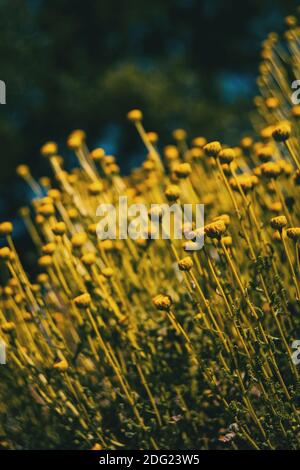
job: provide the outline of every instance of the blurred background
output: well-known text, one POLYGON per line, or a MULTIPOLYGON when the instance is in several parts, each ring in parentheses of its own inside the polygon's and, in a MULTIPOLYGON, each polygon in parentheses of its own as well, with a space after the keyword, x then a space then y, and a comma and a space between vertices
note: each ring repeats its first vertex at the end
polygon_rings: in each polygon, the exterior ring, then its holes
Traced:
POLYGON ((115 154, 123 171, 127 172, 144 158, 144 150, 133 128, 126 120, 125 115, 130 108, 139 107, 144 111, 146 129, 158 131, 164 145, 172 142, 170 132, 177 127, 186 127, 190 137, 203 134, 209 138, 225 139, 227 143, 233 144, 250 129, 249 115, 256 92, 256 73, 259 62, 260 43, 270 31, 284 32, 283 16, 295 12, 298 2, 286 0, 128 0, 124 1, 104 0, 0 0, 0 79, 7 83, 7 105, 0 105, 0 142, 1 148, 0 195, 0 219, 11 219, 15 221, 17 239, 22 244, 24 229, 17 216, 17 209, 31 200, 32 194, 15 175, 16 164, 24 163, 29 164, 35 176, 50 174, 47 165, 39 155, 39 149, 46 139, 58 141, 61 153, 67 156, 67 164, 74 163, 65 146, 66 135, 73 129, 82 128, 88 133, 88 147, 103 146, 109 154, 115 154))

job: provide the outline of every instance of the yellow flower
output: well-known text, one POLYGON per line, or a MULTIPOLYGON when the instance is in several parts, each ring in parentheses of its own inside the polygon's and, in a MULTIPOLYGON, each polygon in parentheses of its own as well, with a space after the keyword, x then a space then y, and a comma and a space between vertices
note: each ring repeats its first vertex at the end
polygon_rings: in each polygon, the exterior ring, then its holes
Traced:
POLYGON ((172 300, 170 296, 160 294, 153 298, 153 303, 156 308, 161 311, 169 311, 172 305, 172 300))
POLYGON ((271 219, 270 222, 271 227, 275 230, 281 231, 287 224, 287 220, 285 216, 283 215, 279 216, 278 216, 271 219))
POLYGON ((210 157, 217 157, 219 153, 222 149, 221 145, 219 141, 213 141, 208 143, 204 146, 204 150, 207 156, 210 157))
POLYGON ((48 142, 47 142, 41 147, 40 151, 41 155, 46 156, 51 156, 56 154, 57 152, 57 145, 55 142, 51 141, 48 142))
POLYGON ((84 309, 90 306, 91 302, 91 296, 87 293, 86 293, 79 296, 74 299, 75 304, 78 308, 82 308, 84 309))
POLYGON ((191 270, 193 266, 193 262, 192 258, 188 256, 178 261, 178 266, 181 271, 189 271, 191 270))
POLYGON ((13 231, 13 226, 11 222, 4 222, 0 224, 0 235, 11 235, 13 231))
POLYGON ((143 116, 142 112, 138 109, 133 109, 127 113, 127 118, 132 122, 137 122, 142 121, 143 117, 143 116))

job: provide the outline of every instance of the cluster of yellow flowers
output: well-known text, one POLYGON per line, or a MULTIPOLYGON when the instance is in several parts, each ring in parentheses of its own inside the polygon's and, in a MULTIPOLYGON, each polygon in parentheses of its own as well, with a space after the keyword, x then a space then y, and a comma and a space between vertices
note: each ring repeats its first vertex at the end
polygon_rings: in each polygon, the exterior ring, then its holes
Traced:
POLYGON ((68 172, 54 142, 44 144, 40 153, 48 159, 54 174, 53 181, 45 177, 36 182, 26 164, 19 166, 17 172, 36 193, 32 209, 23 208, 20 213, 37 248, 40 273, 34 282, 25 271, 13 242, 13 225, 7 221, 0 224, 0 234, 5 242, 0 250, 5 280, 1 293, 0 316, 0 338, 7 346, 7 365, 1 366, 0 401, 0 445, 5 448, 81 448, 85 449, 146 448, 270 448, 300 448, 300 392, 299 371, 293 359, 292 342, 300 337, 300 221, 299 217, 300 153, 300 107, 290 103, 289 66, 296 76, 300 69, 300 32, 294 17, 288 17, 287 47, 283 48, 276 35, 272 33, 263 46, 263 60, 258 81, 262 95, 255 100, 259 112, 253 120, 257 138, 245 137, 234 149, 218 142, 208 142, 201 136, 190 140, 183 128, 173 131, 174 144, 160 150, 159 137, 155 132, 145 132, 141 110, 131 110, 128 115, 148 150, 144 164, 123 178, 114 157, 100 148, 89 151, 83 130, 75 130, 66 142, 78 157, 79 167, 68 172), (205 203, 204 249, 187 253, 194 240, 98 240, 96 233, 96 209, 100 203, 118 204, 119 195, 127 195, 129 202, 146 204, 205 203))

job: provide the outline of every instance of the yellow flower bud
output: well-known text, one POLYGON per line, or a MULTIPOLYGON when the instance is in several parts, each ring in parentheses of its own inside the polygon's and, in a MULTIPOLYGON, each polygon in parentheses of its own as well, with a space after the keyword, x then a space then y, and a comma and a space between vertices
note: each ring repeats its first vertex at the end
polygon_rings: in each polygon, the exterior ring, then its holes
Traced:
POLYGON ((11 249, 10 251, 9 247, 2 247, 4 248, 0 248, 0 258, 6 261, 6 260, 10 260, 11 258, 11 249))
POLYGON ((67 370, 69 366, 67 361, 65 360, 63 360, 58 362, 53 365, 53 368, 61 371, 65 371, 67 370))
POLYGON ((293 228, 288 228, 286 231, 287 236, 294 241, 296 241, 300 240, 300 227, 291 227, 293 228))
POLYGON ((282 231, 282 230, 287 224, 287 220, 285 216, 283 214, 282 216, 278 216, 271 219, 270 222, 271 227, 275 230, 282 231))
POLYGON ((39 258, 38 263, 40 267, 45 267, 45 268, 49 267, 53 264, 53 260, 51 256, 50 255, 46 255, 39 258))
POLYGON ((28 166, 26 165, 19 165, 16 170, 17 175, 24 178, 30 175, 30 170, 28 166))
POLYGON ((177 200, 180 196, 180 190, 179 186, 175 185, 169 185, 166 189, 165 191, 165 195, 168 201, 173 202, 177 200))
POLYGON ((0 224, 0 235, 11 235, 13 231, 13 226, 11 222, 4 222, 0 224))
POLYGON ((108 267, 104 268, 103 268, 101 272, 104 277, 108 279, 112 278, 114 274, 114 270, 112 268, 108 267))
POLYGON ((51 255, 54 254, 55 250, 56 250, 56 246, 55 243, 49 243, 45 245, 42 248, 42 250, 43 254, 47 255, 51 255))
POLYGON ((105 155, 105 150, 102 148, 96 148, 91 152, 91 156, 94 161, 101 161, 105 155))
POLYGON ((276 126, 273 131, 272 134, 273 137, 276 142, 284 142, 289 139, 289 138, 291 134, 291 129, 289 125, 287 124, 280 124, 276 126))
POLYGON ((235 151, 231 148, 224 148, 218 153, 218 157, 221 163, 224 164, 229 164, 234 160, 235 156, 235 151))
POLYGON ((224 222, 222 220, 218 220, 209 224, 204 227, 204 233, 210 238, 215 238, 219 239, 224 234, 226 230, 226 226, 224 222))
POLYGON ((181 179, 187 178, 191 173, 192 171, 191 167, 189 163, 181 163, 177 165, 176 165, 174 169, 174 171, 177 177, 181 179))
POLYGON ((91 265, 95 264, 96 260, 96 255, 93 253, 86 253, 86 254, 82 256, 81 261, 87 266, 91 266, 91 265))
POLYGON ((208 143, 204 146, 204 150, 207 156, 209 157, 213 157, 213 158, 217 157, 217 156, 222 149, 221 145, 219 141, 213 141, 208 143))
POLYGON ((49 156, 55 155, 57 152, 57 145, 55 142, 49 141, 50 142, 46 142, 41 148, 40 151, 41 155, 46 156, 46 157, 49 156))
POLYGON ((172 304, 172 300, 170 296, 160 294, 153 298, 153 303, 156 308, 161 311, 169 311, 171 308, 172 304))
POLYGON ((71 243, 74 248, 78 248, 83 246, 87 241, 87 235, 85 232, 81 232, 74 235, 73 236, 71 240, 71 243))
POLYGON ((192 269, 193 265, 193 261, 191 257, 188 256, 178 261, 178 264, 179 270, 184 271, 190 271, 192 269))
POLYGON ((174 139, 178 141, 182 141, 186 139, 187 135, 186 131, 183 129, 177 129, 173 131, 172 135, 174 139))
POLYGON ((138 109, 133 109, 127 113, 127 118, 132 122, 137 122, 142 121, 143 117, 143 116, 142 112, 138 109))
POLYGON ((58 236, 60 236, 66 233, 66 226, 64 222, 57 222, 52 228, 53 233, 58 236))
POLYGON ((6 322, 1 324, 1 328, 4 333, 10 333, 16 329, 16 327, 15 323, 11 322, 6 322))
POLYGON ((82 308, 84 309, 89 307, 91 303, 91 298, 90 294, 86 293, 79 296, 74 299, 75 304, 78 308, 82 308))

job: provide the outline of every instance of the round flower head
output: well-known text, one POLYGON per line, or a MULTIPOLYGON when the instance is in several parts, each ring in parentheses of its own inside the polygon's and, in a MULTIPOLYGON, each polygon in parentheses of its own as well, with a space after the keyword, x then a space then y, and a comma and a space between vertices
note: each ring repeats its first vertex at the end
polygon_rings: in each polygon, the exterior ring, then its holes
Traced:
POLYGON ((88 188, 89 193, 92 195, 99 195, 103 190, 103 183, 101 181, 97 181, 92 183, 91 183, 88 188))
POLYGON ((49 189, 51 186, 51 180, 50 178, 46 176, 41 176, 43 177, 39 178, 39 182, 45 189, 49 189))
POLYGON ((56 201, 59 201, 61 198, 61 192, 57 189, 50 189, 48 192, 48 198, 49 196, 52 200, 56 201))
POLYGON ((58 236, 60 236, 66 233, 66 226, 64 222, 57 222, 52 228, 53 233, 58 236))
POLYGON ((175 185, 172 184, 167 187, 165 191, 165 195, 168 201, 173 202, 177 200, 180 196, 180 190, 179 186, 175 185))
POLYGON ((201 136, 197 137, 195 137, 192 141, 192 145, 196 147, 200 147, 200 148, 204 147, 207 142, 206 138, 205 138, 201 136))
POLYGON ((96 258, 95 254, 90 252, 91 253, 86 253, 86 254, 82 256, 81 261, 82 261, 84 265, 88 266, 92 266, 96 262, 96 258))
POLYGON ((231 174, 231 170, 229 165, 227 164, 221 164, 222 169, 224 173, 226 176, 230 176, 231 174))
POLYGON ((153 298, 153 303, 156 308, 161 311, 169 311, 171 308, 172 304, 172 300, 170 296, 168 295, 164 295, 160 294, 153 298))
POLYGON ((297 20, 296 16, 292 15, 289 15, 285 17, 285 23, 287 27, 292 28, 296 26, 297 24, 297 20))
POLYGON ((0 224, 0 235, 11 235, 13 231, 13 226, 11 222, 4 222, 0 224))
POLYGON ((117 245, 114 245, 113 241, 109 239, 105 239, 107 240, 100 240, 98 245, 100 249, 103 249, 105 251, 113 251, 115 246, 117 245))
POLYGON ((291 108, 291 112, 292 116, 298 119, 300 116, 300 105, 298 105, 300 104, 296 105, 291 108))
POLYGON ((9 286, 5 286, 3 290, 4 297, 5 295, 8 298, 12 296, 13 296, 14 292, 12 288, 9 286))
POLYGON ((193 261, 191 257, 188 256, 178 261, 178 264, 179 270, 184 271, 190 271, 192 269, 193 265, 193 261))
POLYGON ((254 184, 253 175, 243 174, 242 174, 230 179, 230 184, 234 191, 239 191, 239 185, 241 188, 245 193, 253 189, 254 184))
POLYGON ((177 177, 181 179, 185 179, 186 178, 190 175, 192 171, 191 167, 189 163, 181 163, 175 166, 174 171, 177 177))
POLYGON ((73 248, 78 248, 83 246, 87 241, 87 236, 85 232, 81 232, 74 235, 73 236, 71 240, 71 245, 72 243, 73 248))
POLYGON ((73 221, 76 221, 78 219, 79 215, 77 209, 74 207, 71 208, 67 211, 68 213, 69 218, 73 221))
POLYGON ((245 137, 241 140, 240 144, 243 149, 248 149, 252 147, 253 143, 253 139, 251 137, 247 136, 245 137))
POLYGON ((287 220, 285 216, 283 215, 279 216, 278 216, 271 219, 270 222, 271 227, 275 230, 282 231, 282 230, 287 224, 287 220))
POLYGON ((51 141, 50 141, 48 142, 47 142, 41 147, 40 152, 42 156, 49 157, 55 155, 57 152, 57 145, 55 142, 51 141))
POLYGON ((16 172, 18 176, 25 178, 30 175, 30 170, 28 166, 23 164, 17 167, 16 172))
POLYGON ((95 235, 97 232, 97 224, 90 224, 87 229, 88 233, 91 235, 95 235))
POLYGON ((107 169, 107 174, 114 175, 118 174, 120 173, 120 169, 118 165, 114 163, 112 164, 110 164, 107 169))
POLYGON ((65 371, 67 370, 69 366, 67 361, 65 360, 63 360, 58 362, 53 365, 53 368, 61 371, 65 371))
POLYGON ((44 216, 40 214, 38 214, 35 218, 35 223, 40 226, 41 226, 45 223, 45 219, 46 220, 44 216))
POLYGON ((179 158, 179 153, 178 148, 174 145, 169 145, 165 147, 163 153, 164 153, 164 157, 169 161, 176 160, 179 158))
POLYGON ((226 230, 226 226, 224 222, 222 220, 218 220, 209 224, 204 227, 204 232, 209 238, 213 238, 220 239, 223 234, 224 234, 226 230))
POLYGON ((107 279, 111 279, 114 275, 114 270, 112 268, 108 267, 104 268, 103 268, 101 272, 103 276, 107 279))
POLYGON ((294 241, 296 241, 296 242, 300 240, 300 227, 291 227, 293 228, 288 228, 286 231, 287 236, 294 241))
POLYGON ((186 139, 187 135, 186 131, 183 129, 177 129, 173 131, 172 135, 174 139, 178 141, 182 141, 186 139))
POLYGON ((279 213, 282 212, 282 204, 280 201, 276 201, 272 203, 268 206, 269 210, 275 213, 279 213))
POLYGON ((273 137, 276 142, 284 142, 289 139, 291 133, 291 129, 289 125, 285 124, 280 124, 275 127, 274 128, 272 134, 273 137))
POLYGON ((4 333, 9 333, 13 332, 16 328, 16 327, 15 323, 11 322, 5 322, 0 325, 0 327, 4 333))
POLYGON ((11 251, 9 247, 3 247, 1 248, 0 249, 0 259, 2 259, 6 261, 10 260, 11 258, 11 251))
POLYGON ((213 221, 213 222, 217 221, 221 221, 224 222, 224 223, 227 228, 230 224, 230 216, 227 214, 221 214, 221 215, 216 217, 213 221))
POLYGON ((55 243, 49 243, 45 245, 42 248, 42 250, 43 254, 48 255, 53 255, 56 249, 56 247, 55 243))
POLYGON ((153 144, 157 143, 158 139, 158 134, 156 132, 152 131, 148 132, 147 131, 147 136, 150 142, 153 144))
POLYGON ((279 102, 278 98, 274 97, 270 97, 266 99, 265 103, 268 109, 272 110, 278 108, 280 103, 279 102))
POLYGON ((267 163, 263 163, 260 167, 261 173, 261 175, 266 177, 267 178, 275 178, 279 176, 282 172, 282 170, 279 164, 274 162, 265 162, 267 163))
POLYGON ((274 152, 273 148, 271 145, 265 144, 264 145, 260 145, 260 146, 256 148, 256 154, 259 159, 263 162, 267 162, 271 160, 272 160, 274 152))
POLYGON ((129 111, 127 115, 128 120, 130 120, 132 122, 138 122, 142 121, 143 117, 143 116, 142 112, 138 109, 134 109, 130 111, 129 111))
POLYGON ((84 309, 89 307, 91 303, 91 296, 87 293, 85 293, 81 295, 76 297, 74 300, 75 304, 78 308, 80 308, 84 309))
POLYGON ((293 172, 294 168, 293 167, 290 163, 285 161, 286 160, 279 160, 278 163, 280 166, 285 176, 290 176, 293 172))
POLYGON ((270 140, 272 136, 273 131, 275 126, 274 125, 270 125, 270 126, 265 127, 260 131, 260 135, 263 140, 266 141, 270 140))
POLYGON ((103 148, 96 148, 91 152, 91 156, 94 161, 101 161, 105 155, 105 152, 103 148))
POLYGON ((68 136, 67 143, 68 147, 74 150, 78 149, 82 144, 84 141, 86 137, 86 133, 82 130, 79 129, 74 131, 68 136))
POLYGON ((204 155, 204 152, 202 148, 198 147, 192 147, 188 152, 189 157, 193 160, 196 161, 202 159, 204 155))
POLYGON ((204 146, 204 150, 207 156, 210 157, 216 158, 222 149, 221 145, 219 141, 213 141, 208 143, 204 146))
POLYGON ((49 278, 48 274, 44 273, 41 273, 37 278, 37 282, 42 285, 44 285, 48 283, 49 279, 49 278))
POLYGON ((51 204, 42 204, 38 209, 38 213, 42 215, 47 218, 48 217, 50 217, 55 214, 55 209, 53 205, 51 204))
POLYGON ((46 255, 41 257, 40 257, 38 261, 39 266, 45 268, 52 266, 53 262, 52 256, 48 255, 46 255))
POLYGON ((232 246, 232 237, 230 236, 226 236, 222 238, 223 244, 228 247, 232 246))
POLYGON ((235 151, 231 148, 224 148, 226 149, 222 149, 218 154, 218 157, 221 163, 224 164, 229 164, 234 160, 235 156, 235 151))

